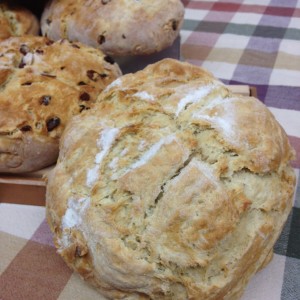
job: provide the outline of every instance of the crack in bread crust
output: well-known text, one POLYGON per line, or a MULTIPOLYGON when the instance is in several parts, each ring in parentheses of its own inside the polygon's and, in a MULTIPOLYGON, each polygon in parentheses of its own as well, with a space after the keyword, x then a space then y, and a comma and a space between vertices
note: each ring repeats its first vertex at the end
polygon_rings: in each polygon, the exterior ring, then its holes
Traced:
POLYGON ((290 163, 294 153, 283 130, 266 108, 257 99, 233 95, 208 72, 188 64, 166 59, 134 74, 125 75, 107 87, 97 100, 97 108, 86 114, 75 117, 67 127, 62 140, 60 156, 56 167, 49 176, 47 190, 47 217, 60 253, 66 262, 110 299, 120 299, 131 296, 137 299, 238 299, 252 275, 264 265, 291 209, 295 180, 295 175, 290 163), (81 204, 83 198, 90 199, 89 206, 80 213, 80 224, 67 228, 61 225, 74 200, 81 204), (93 169, 97 163, 97 179, 91 188, 86 185, 88 170, 93 169), (106 134, 113 128, 118 128, 118 134, 113 136, 106 134), (75 255, 76 249, 83 249, 84 256, 75 255), (96 158, 101 156, 101 164, 96 158))

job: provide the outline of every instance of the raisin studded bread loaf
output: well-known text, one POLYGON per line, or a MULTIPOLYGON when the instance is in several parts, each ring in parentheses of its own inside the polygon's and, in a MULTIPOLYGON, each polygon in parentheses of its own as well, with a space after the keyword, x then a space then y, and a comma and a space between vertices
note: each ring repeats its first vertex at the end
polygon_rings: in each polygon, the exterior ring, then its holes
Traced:
POLYGON ((7 3, 0 3, 0 41, 13 36, 21 36, 29 34, 30 35, 38 35, 39 31, 39 23, 36 17, 28 10, 24 8, 19 6, 15 6, 7 3))
POLYGON ((76 117, 68 124, 61 140, 59 161, 49 176, 47 188, 47 218, 54 235, 58 252, 72 269, 76 271, 109 299, 157 299, 234 300, 240 297, 249 279, 271 259, 273 246, 280 233, 290 211, 295 182, 295 175, 289 161, 295 156, 285 133, 268 109, 258 99, 231 94, 224 85, 207 72, 195 66, 168 59, 146 67, 143 71, 121 77, 108 86, 98 99, 97 108, 76 117))
POLYGON ((99 48, 109 55, 118 56, 122 56, 146 54, 157 52, 171 45, 178 35, 183 22, 184 8, 180 0, 135 0, 131 1, 123 0, 115 0, 89 1, 81 0, 77 1, 67 0, 54 0, 49 2, 44 11, 41 20, 41 29, 43 34, 54 40, 65 38, 74 41, 78 41, 99 48))
POLYGON ((0 172, 20 173, 39 169, 54 163, 57 159, 59 139, 67 122, 72 116, 90 108, 99 94, 108 84, 121 75, 119 67, 113 61, 99 50, 77 43, 71 43, 66 40, 59 41, 54 43, 43 37, 28 37, 13 37, 0 43, 0 172))

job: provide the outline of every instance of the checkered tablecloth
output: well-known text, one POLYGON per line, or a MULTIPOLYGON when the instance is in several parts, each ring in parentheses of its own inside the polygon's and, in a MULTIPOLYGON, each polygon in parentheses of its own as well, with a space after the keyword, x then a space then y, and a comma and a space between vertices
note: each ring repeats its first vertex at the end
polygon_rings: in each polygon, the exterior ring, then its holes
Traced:
MULTIPOLYGON (((253 0, 205 1, 183 1, 186 8, 185 20, 181 34, 181 59, 206 68, 227 84, 245 84, 257 87, 258 98, 267 105, 286 131, 297 153, 297 158, 293 163, 298 178, 293 210, 276 245, 274 258, 266 268, 255 275, 241 300, 300 300, 300 184, 299 179, 300 157, 300 0, 253 0)), ((81 281, 77 275, 72 273, 56 253, 52 241, 51 234, 45 220, 45 211, 43 207, 26 206, 0 203, 0 300, 67 299, 74 300, 104 299, 90 287, 81 281)))

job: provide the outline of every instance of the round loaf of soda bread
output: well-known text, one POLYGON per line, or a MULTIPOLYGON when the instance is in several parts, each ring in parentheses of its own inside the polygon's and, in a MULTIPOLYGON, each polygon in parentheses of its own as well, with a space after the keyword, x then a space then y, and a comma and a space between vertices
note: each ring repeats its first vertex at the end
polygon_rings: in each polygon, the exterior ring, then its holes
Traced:
POLYGON ((183 22, 184 10, 184 6, 180 0, 134 0, 130 1, 124 0, 113 0, 91 1, 81 0, 77 1, 67 0, 53 0, 46 6, 41 19, 41 29, 43 34, 54 40, 65 38, 74 41, 79 41, 86 44, 100 49, 106 53, 113 56, 122 56, 148 54, 157 52, 171 45, 178 35, 183 22))
POLYGON ((0 172, 18 173, 31 171, 40 169, 54 163, 57 159, 59 139, 69 119, 73 116, 92 107, 101 91, 121 74, 120 70, 117 64, 99 50, 77 43, 71 43, 66 40, 62 40, 54 43, 46 38, 40 37, 27 36, 10 38, 0 43, 0 172))
POLYGON ((0 41, 13 36, 34 35, 38 35, 40 30, 38 21, 35 15, 28 10, 23 7, 17 6, 11 4, 5 3, 0 3, 0 41))
POLYGON ((290 211, 296 176, 290 164, 294 154, 284 131, 267 108, 258 99, 231 94, 226 87, 209 73, 195 66, 170 59, 166 59, 147 67, 141 71, 121 77, 108 86, 98 99, 97 108, 76 117, 68 124, 61 140, 58 163, 48 177, 47 194, 47 216, 59 253, 70 267, 110 299, 195 299, 199 300, 238 299, 250 278, 271 259, 273 246, 280 233, 290 211))

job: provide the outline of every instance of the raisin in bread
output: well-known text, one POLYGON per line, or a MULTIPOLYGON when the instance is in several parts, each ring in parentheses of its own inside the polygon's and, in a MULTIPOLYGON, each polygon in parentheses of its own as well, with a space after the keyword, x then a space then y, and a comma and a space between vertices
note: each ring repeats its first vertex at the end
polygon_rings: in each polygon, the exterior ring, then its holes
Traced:
POLYGON ((16 173, 33 171, 48 166, 57 160, 59 139, 69 119, 73 116, 92 107, 97 97, 105 87, 121 74, 117 64, 99 50, 77 43, 71 43, 66 40, 62 40, 54 43, 45 37, 28 37, 13 37, 0 43, 0 172, 7 172, 16 173))
POLYGON ((41 28, 43 35, 55 40, 65 38, 74 41, 78 41, 99 48, 109 55, 118 56, 148 54, 160 51, 173 43, 178 34, 183 22, 184 8, 180 0, 149 0, 137 1, 115 0, 89 1, 54 0, 49 2, 44 11, 41 20, 41 28))

